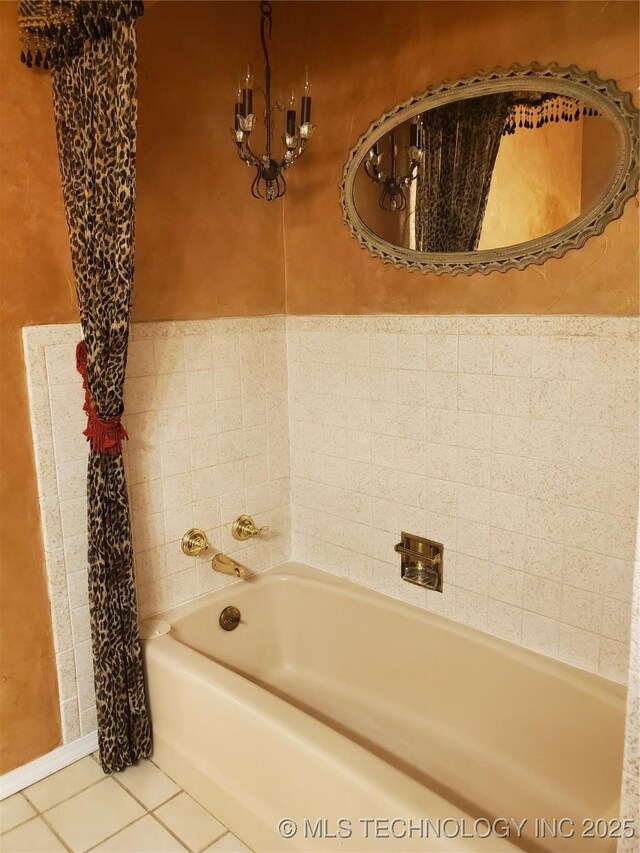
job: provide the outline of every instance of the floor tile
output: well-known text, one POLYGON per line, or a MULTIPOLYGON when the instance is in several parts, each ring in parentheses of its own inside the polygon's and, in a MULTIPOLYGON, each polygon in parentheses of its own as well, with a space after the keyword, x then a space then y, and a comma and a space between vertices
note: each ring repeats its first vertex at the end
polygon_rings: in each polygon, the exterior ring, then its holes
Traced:
POLYGON ((101 768, 88 756, 76 762, 27 788, 24 792, 28 798, 40 811, 44 811, 81 791, 96 782, 106 778, 101 768))
POLYGON ((122 785, 148 809, 155 809, 174 795, 180 792, 180 788, 167 776, 148 759, 143 759, 138 764, 128 768, 124 771, 114 775, 114 779, 122 785))
POLYGON ((2 835, 1 844, 2 853, 65 853, 65 848, 39 816, 2 835))
POLYGON ((7 832, 32 817, 36 816, 36 812, 20 792, 5 799, 0 802, 0 833, 7 832))
POLYGON ((46 813, 47 820, 61 837, 75 853, 82 853, 122 829, 127 825, 145 814, 144 809, 119 785, 112 779, 108 778, 55 807, 46 813))
POLYGON ((198 851, 210 844, 226 832, 226 828, 186 793, 182 792, 178 796, 159 808, 154 813, 158 819, 191 849, 198 851))
POLYGON ((229 832, 204 851, 204 853, 209 853, 209 851, 215 851, 215 853, 246 853, 251 853, 250 849, 239 840, 236 836, 229 832))
POLYGON ((147 815, 129 826, 111 838, 94 848, 95 853, 147 853, 181 853, 186 850, 162 825, 151 816, 147 815))

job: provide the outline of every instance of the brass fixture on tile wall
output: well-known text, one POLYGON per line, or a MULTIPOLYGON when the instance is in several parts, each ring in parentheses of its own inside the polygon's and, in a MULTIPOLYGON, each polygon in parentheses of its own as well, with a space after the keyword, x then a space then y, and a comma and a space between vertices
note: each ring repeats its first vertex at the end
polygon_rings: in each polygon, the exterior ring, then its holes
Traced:
POLYGON ((232 534, 235 539, 242 541, 259 535, 265 533, 269 530, 269 526, 258 527, 250 515, 241 515, 233 522, 232 529, 232 534))
POLYGON ((443 545, 431 540, 411 534, 401 532, 401 542, 394 546, 394 550, 401 555, 401 579, 433 591, 443 592, 443 545))
POLYGON ((206 550, 209 544, 206 534, 203 530, 196 528, 192 528, 185 533, 181 541, 181 548, 183 553, 187 556, 197 556, 206 550))
MULTIPOLYGON (((210 545, 205 532, 198 528, 192 528, 183 535, 181 542, 181 547, 184 554, 191 557, 201 555, 210 545)), ((211 566, 214 571, 244 579, 248 574, 247 569, 232 558, 222 553, 216 553, 211 560, 211 566)), ((264 529, 254 528, 257 533, 247 533, 244 538, 256 535, 264 529)), ((249 517, 241 516, 234 524, 242 519, 249 517)))
POLYGON ((248 573, 245 567, 240 564, 231 557, 222 553, 217 553, 212 560, 212 567, 214 571, 240 578, 246 578, 248 573))

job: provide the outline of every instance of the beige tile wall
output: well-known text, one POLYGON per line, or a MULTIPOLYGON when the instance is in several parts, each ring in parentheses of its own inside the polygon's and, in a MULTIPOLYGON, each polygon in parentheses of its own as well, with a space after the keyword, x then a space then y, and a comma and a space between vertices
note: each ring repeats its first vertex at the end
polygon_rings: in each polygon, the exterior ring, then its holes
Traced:
POLYGON ((627 318, 445 317, 288 317, 292 464, 292 520, 294 557, 613 679, 626 682, 638 481, 638 323, 627 318), (402 530, 433 538, 445 545, 445 592, 439 595, 399 581, 399 559, 392 549, 402 530))
MULTIPOLYGON (((126 393, 126 421, 131 437, 126 447, 140 611, 143 617, 206 592, 227 581, 210 570, 208 560, 189 560, 179 550, 180 535, 191 525, 204 526, 213 543, 258 571, 292 556, 289 513, 293 516, 293 557, 622 682, 626 680, 638 482, 638 325, 625 318, 425 317, 256 318, 133 325, 126 393), (445 592, 441 596, 399 581, 399 560, 393 549, 401 530, 427 535, 445 544, 445 592), (231 520, 245 510, 275 530, 270 540, 239 548, 228 532, 231 520)), ((65 742, 95 729, 95 715, 86 586, 85 479, 87 448, 74 348, 81 332, 77 326, 26 327, 24 337, 65 742)))
POLYGON ((636 837, 618 841, 618 853, 637 853, 639 844, 638 814, 640 816, 640 526, 638 527, 631 625, 631 643, 629 665, 624 766, 622 783, 621 818, 634 821, 636 837))
MULTIPOLYGON (((131 435, 124 454, 128 475, 140 617, 144 617, 193 598, 232 580, 210 570, 211 553, 189 559, 180 552, 179 539, 193 525, 205 528, 213 547, 231 554, 257 571, 286 560, 290 553, 289 490, 289 452, 285 323, 282 317, 202 321, 136 324, 132 328, 125 395, 126 425, 131 435), (242 545, 230 537, 230 521, 245 511, 272 528, 267 539, 242 545)), ((64 743, 95 730, 95 710, 87 588, 86 489, 87 442, 81 432, 86 427, 80 378, 75 370, 75 345, 82 335, 77 324, 24 328, 24 341, 61 704, 64 743)))

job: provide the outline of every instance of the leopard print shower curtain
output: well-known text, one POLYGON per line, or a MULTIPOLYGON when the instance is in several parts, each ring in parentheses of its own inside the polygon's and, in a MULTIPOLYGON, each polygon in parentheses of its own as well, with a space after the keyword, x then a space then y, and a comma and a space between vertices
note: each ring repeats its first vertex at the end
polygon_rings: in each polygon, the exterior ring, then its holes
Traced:
POLYGON ((498 94, 453 102, 423 113, 424 143, 425 155, 418 172, 415 213, 416 247, 421 252, 466 252, 476 250, 479 241, 495 163, 509 109, 509 101, 507 95, 498 94))
POLYGON ((97 430, 90 431, 91 445, 88 474, 89 591, 100 758, 105 772, 120 770, 151 752, 151 737, 146 705, 137 615, 129 509, 122 454, 118 452, 123 433, 118 421, 122 412, 134 262, 135 163, 137 110, 136 91, 136 38, 134 21, 113 21, 111 37, 89 41, 79 55, 52 68, 54 108, 62 182, 80 315, 86 350, 86 385, 96 416, 93 422, 112 423, 114 434, 110 447, 97 448, 97 430))
POLYGON ((88 425, 86 434, 91 443, 88 470, 89 595, 100 758, 105 773, 120 770, 152 752, 151 730, 147 712, 138 625, 129 510, 121 443, 126 436, 121 420, 134 266, 134 226, 137 101, 135 17, 141 13, 140 3, 27 2, 21 10, 29 26, 22 29, 25 63, 39 52, 51 67, 55 120, 63 191, 80 316, 84 339, 78 347, 77 369, 83 374, 88 425))

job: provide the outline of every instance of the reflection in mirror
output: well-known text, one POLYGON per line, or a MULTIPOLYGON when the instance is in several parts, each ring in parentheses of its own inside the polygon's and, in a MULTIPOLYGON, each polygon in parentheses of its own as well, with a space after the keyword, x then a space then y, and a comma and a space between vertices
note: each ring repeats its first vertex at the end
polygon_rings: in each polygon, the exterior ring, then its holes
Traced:
POLYGON ((616 126, 590 103, 553 92, 510 91, 454 101, 424 112, 396 126, 370 147, 356 173, 354 184, 354 202, 359 217, 376 236, 396 246, 421 252, 452 253, 498 249, 531 241, 561 229, 594 206, 604 194, 614 178, 619 155, 616 126))

